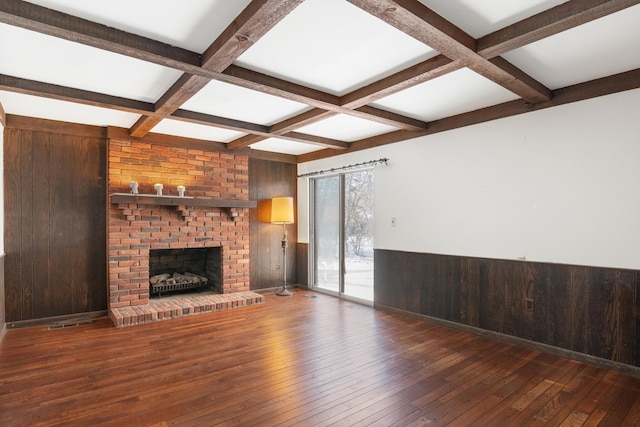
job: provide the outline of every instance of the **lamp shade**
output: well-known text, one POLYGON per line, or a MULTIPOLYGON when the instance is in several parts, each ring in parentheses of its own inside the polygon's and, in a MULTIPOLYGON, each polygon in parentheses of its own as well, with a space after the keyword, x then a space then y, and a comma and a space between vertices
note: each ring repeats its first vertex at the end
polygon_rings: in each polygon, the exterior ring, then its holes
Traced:
POLYGON ((271 221, 272 223, 281 224, 290 224, 294 223, 294 214, 293 197, 272 197, 271 221))

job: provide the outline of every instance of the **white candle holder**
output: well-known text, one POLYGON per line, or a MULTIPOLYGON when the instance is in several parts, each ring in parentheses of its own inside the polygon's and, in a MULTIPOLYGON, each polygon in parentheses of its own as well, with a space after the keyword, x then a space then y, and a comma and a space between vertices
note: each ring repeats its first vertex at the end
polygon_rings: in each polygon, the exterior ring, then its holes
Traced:
POLYGON ((158 196, 162 196, 163 185, 159 183, 158 183, 154 185, 154 189, 156 190, 156 195, 158 196))
POLYGON ((131 191, 131 193, 134 194, 138 194, 138 182, 134 181, 133 181, 129 184, 131 191))
POLYGON ((180 185, 176 187, 178 188, 177 189, 179 197, 184 197, 185 190, 185 186, 180 185))

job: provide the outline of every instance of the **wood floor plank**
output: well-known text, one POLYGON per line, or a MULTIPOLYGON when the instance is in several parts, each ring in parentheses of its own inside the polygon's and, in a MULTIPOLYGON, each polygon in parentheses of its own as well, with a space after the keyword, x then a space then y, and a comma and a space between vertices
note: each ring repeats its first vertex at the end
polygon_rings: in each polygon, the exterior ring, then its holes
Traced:
POLYGON ((101 426, 307 426, 396 425, 400 426, 591 425, 640 425, 640 379, 517 346, 319 294, 298 290, 289 299, 266 294, 266 304, 124 328, 114 328, 106 318, 78 327, 49 330, 46 326, 9 330, 0 344, 0 426, 101 426))

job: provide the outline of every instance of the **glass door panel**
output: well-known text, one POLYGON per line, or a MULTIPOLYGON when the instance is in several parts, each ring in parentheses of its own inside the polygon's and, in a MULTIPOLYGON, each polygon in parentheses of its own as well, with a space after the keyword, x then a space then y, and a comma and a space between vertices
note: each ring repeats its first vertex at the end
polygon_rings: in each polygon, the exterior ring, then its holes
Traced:
POLYGON ((324 178, 314 179, 314 237, 315 279, 314 283, 315 287, 335 292, 340 292, 340 233, 340 193, 340 176, 335 176, 324 178))
POLYGON ((357 172, 344 174, 344 294, 350 296, 369 301, 373 301, 373 242, 374 230, 373 215, 374 211, 373 188, 373 170, 365 170, 357 172))
POLYGON ((327 292, 367 301, 373 301, 373 216, 374 209, 373 196, 373 170, 364 170, 331 177, 317 178, 312 181, 313 223, 313 280, 312 287, 327 292))

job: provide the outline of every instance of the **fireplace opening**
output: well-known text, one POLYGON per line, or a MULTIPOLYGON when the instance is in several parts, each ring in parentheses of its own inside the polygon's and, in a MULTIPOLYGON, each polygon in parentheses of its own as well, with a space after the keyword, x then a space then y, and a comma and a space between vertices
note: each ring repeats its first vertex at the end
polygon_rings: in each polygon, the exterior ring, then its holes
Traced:
POLYGON ((149 289, 150 297, 157 298, 171 294, 201 292, 206 291, 210 292, 221 293, 222 259, 220 247, 212 247, 208 248, 187 248, 150 250, 149 259, 149 289))

